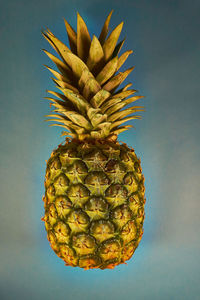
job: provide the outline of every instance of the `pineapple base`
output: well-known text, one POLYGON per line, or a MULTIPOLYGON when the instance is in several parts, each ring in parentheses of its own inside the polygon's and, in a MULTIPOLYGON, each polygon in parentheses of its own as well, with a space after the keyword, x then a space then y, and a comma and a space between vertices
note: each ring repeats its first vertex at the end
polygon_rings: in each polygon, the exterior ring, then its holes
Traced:
POLYGON ((117 142, 106 141, 102 142, 81 142, 76 140, 72 140, 64 145, 60 145, 56 150, 52 152, 51 156, 47 163, 44 200, 45 214, 44 218, 47 236, 52 248, 59 257, 64 260, 67 266, 80 267, 86 269, 98 268, 103 269, 109 268, 111 269, 120 264, 124 263, 131 258, 141 239, 143 231, 144 211, 145 198, 144 177, 142 173, 140 161, 137 157, 133 149, 129 149, 126 144, 120 144, 117 142))

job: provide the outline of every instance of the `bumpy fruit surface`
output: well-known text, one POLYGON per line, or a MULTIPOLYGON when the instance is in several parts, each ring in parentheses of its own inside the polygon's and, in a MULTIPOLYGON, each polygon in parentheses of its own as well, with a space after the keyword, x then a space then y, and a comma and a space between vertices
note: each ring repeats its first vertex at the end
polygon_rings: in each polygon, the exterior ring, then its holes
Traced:
POLYGON ((57 150, 53 151, 51 156, 47 163, 44 203, 45 203, 45 214, 44 218, 48 239, 53 249, 58 256, 64 260, 66 264, 74 267, 78 266, 85 269, 96 268, 112 268, 130 259, 138 245, 142 236, 144 215, 144 178, 141 172, 141 168, 140 161, 137 157, 133 149, 129 149, 125 144, 120 144, 117 142, 83 142, 72 140, 64 145, 60 145, 57 150))

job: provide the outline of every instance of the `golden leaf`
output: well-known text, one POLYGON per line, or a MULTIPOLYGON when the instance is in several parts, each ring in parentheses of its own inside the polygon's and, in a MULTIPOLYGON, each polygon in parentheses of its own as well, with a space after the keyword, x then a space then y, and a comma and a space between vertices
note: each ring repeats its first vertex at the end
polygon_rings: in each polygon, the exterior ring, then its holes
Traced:
POLYGON ((69 67, 63 62, 55 56, 54 55, 50 53, 46 50, 43 49, 43 50, 48 57, 53 61, 61 72, 61 73, 65 72, 64 73, 66 72, 67 74, 71 73, 71 71, 69 67))
POLYGON ((90 101, 90 102, 93 107, 97 108, 105 101, 109 98, 111 94, 107 91, 103 89, 102 89, 95 95, 94 95, 90 101))
POLYGON ((68 37, 70 46, 71 49, 74 54, 77 54, 77 35, 76 33, 69 23, 64 19, 65 24, 68 37))
POLYGON ((84 69, 88 69, 86 65, 79 57, 74 54, 70 53, 68 53, 69 59, 71 60, 71 64, 72 70, 75 76, 79 78, 80 78, 84 69))
POLYGON ((101 44, 104 44, 106 37, 108 33, 109 25, 110 21, 113 11, 112 9, 111 11, 106 19, 106 20, 103 26, 101 33, 99 37, 99 40, 101 44))
POLYGON ((71 82, 69 78, 65 76, 67 75, 65 74, 66 75, 61 74, 58 72, 54 70, 46 65, 44 65, 56 78, 64 82, 70 83, 71 82))
POLYGON ((69 66, 70 64, 67 54, 68 53, 72 51, 63 43, 49 31, 50 32, 46 32, 46 34, 50 40, 55 46, 54 48, 56 51, 63 59, 69 66))
POLYGON ((119 86, 126 78, 131 72, 134 68, 133 66, 132 68, 130 68, 125 71, 118 74, 110 79, 110 80, 102 87, 106 90, 110 92, 111 92, 119 86))
POLYGON ((130 54, 134 53, 132 52, 134 51, 130 50, 125 52, 119 57, 117 68, 118 71, 120 68, 124 63, 130 54))
POLYGON ((89 51, 89 55, 87 61, 87 65, 88 67, 91 71, 94 70, 94 72, 98 69, 103 66, 104 62, 104 53, 101 45, 99 41, 95 35, 93 37, 89 51))
POLYGON ((118 58, 117 56, 115 57, 106 64, 105 66, 97 76, 96 79, 99 83, 100 84, 102 85, 103 84, 112 77, 112 76, 116 71, 116 70, 118 63, 118 58))
POLYGON ((123 26, 123 22, 121 22, 111 33, 108 38, 103 45, 103 49, 106 62, 107 61, 111 58, 112 55, 114 50, 119 37, 123 26))
POLYGON ((88 56, 90 46, 91 42, 91 39, 86 25, 84 21, 81 16, 77 12, 77 53, 80 58, 84 61, 88 56))

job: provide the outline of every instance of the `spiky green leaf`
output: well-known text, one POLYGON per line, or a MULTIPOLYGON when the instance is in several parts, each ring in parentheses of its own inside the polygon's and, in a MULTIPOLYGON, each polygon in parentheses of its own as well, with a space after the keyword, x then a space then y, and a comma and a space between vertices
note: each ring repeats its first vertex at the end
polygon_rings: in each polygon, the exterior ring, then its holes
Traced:
POLYGON ((124 118, 120 120, 116 121, 111 124, 111 129, 115 128, 122 124, 123 124, 128 121, 135 119, 141 119, 141 116, 134 116, 136 115, 133 116, 124 118))
POLYGON ((112 56, 113 57, 117 56, 122 48, 123 45, 125 41, 125 39, 124 39, 118 43, 115 48, 112 56))
POLYGON ((110 92, 111 92, 117 88, 126 78, 132 71, 135 68, 133 67, 125 71, 118 74, 110 79, 110 80, 102 87, 106 90, 110 92))
POLYGON ((71 49, 74 54, 77 54, 77 35, 76 33, 70 24, 64 19, 65 24, 68 37, 70 46, 71 49))
POLYGON ((79 111, 80 112, 84 115, 91 106, 90 105, 79 93, 76 93, 69 89, 63 88, 65 89, 61 88, 60 89, 64 94, 68 100, 70 100, 73 104, 79 111))
POLYGON ((47 51, 48 50, 43 49, 43 50, 48 57, 54 62, 60 71, 60 72, 66 74, 64 73, 70 74, 71 72, 70 68, 63 62, 55 56, 47 51))
POLYGON ((110 21, 113 11, 112 9, 111 11, 106 19, 106 20, 103 26, 101 33, 99 37, 99 40, 102 46, 104 44, 106 37, 108 33, 109 25, 110 21))
POLYGON ((142 110, 137 110, 133 108, 129 108, 122 111, 119 111, 110 115, 109 117, 108 115, 108 121, 113 122, 119 119, 121 119, 127 116, 128 115, 133 113, 137 111, 141 111, 142 110))
POLYGON ((62 94, 54 91, 48 90, 47 91, 47 92, 57 97, 58 98, 63 100, 68 103, 70 101, 66 98, 67 97, 62 94))
POLYGON ((130 90, 118 91, 118 92, 112 95, 112 99, 118 98, 123 99, 127 98, 128 97, 138 91, 136 90, 132 89, 130 90))
POLYGON ((77 12, 77 53, 80 58, 84 61, 85 61, 88 56, 89 51, 91 42, 91 39, 86 25, 84 21, 81 16, 77 12))
POLYGON ((131 85, 132 87, 132 83, 129 83, 125 85, 123 89, 122 87, 122 91, 126 91, 131 85))
POLYGON ((90 120, 94 128, 99 124, 106 120, 107 118, 107 116, 102 114, 100 109, 89 108, 87 113, 90 120))
POLYGON ((107 80, 109 80, 116 71, 116 70, 118 63, 118 58, 117 56, 115 57, 106 64, 105 66, 97 76, 96 79, 99 83, 99 84, 103 85, 107 80))
POLYGON ((78 89, 77 89, 72 85, 68 83, 64 82, 66 81, 59 80, 52 78, 53 81, 60 87, 64 88, 69 89, 77 93, 79 93, 78 89))
POLYGON ((107 61, 111 58, 112 55, 116 45, 121 32, 123 26, 123 22, 121 22, 111 33, 108 38, 103 45, 103 49, 106 62, 107 61))
POLYGON ((105 101, 101 107, 101 110, 104 114, 108 108, 109 109, 111 106, 118 104, 117 103, 121 102, 121 99, 119 98, 112 98, 110 99, 106 101, 105 101))
POLYGON ((83 97, 84 95, 85 99, 89 99, 88 100, 99 92, 97 91, 100 91, 101 87, 97 81, 93 78, 91 78, 93 77, 89 78, 84 87, 83 92, 83 97))
POLYGON ((47 32, 46 33, 46 34, 50 40, 55 46, 54 48, 56 51, 68 65, 70 65, 70 61, 69 63, 67 54, 68 53, 72 51, 63 43, 49 31, 47 32))
POLYGON ((105 112, 108 116, 112 114, 117 111, 118 111, 124 107, 126 105, 124 103, 120 102, 118 103, 117 103, 113 105, 105 111, 105 112))
POLYGON ((62 81, 67 83, 71 83, 70 79, 66 76, 66 73, 65 75, 61 74, 58 72, 54 70, 46 65, 44 65, 56 78, 62 81))
POLYGON ((71 62, 72 72, 73 70, 74 75, 78 78, 80 78, 84 69, 88 69, 86 65, 79 57, 72 53, 68 53, 69 58, 71 62))
POLYGON ((91 131, 92 129, 92 127, 90 123, 85 117, 74 111, 63 111, 63 114, 67 116, 73 123, 79 125, 81 127, 85 128, 87 130, 91 131))
POLYGON ((94 95, 90 101, 91 105, 95 108, 96 108, 100 107, 101 104, 109 98, 111 94, 107 91, 103 89, 102 89, 95 95, 94 95))
POLYGON ((133 127, 132 125, 125 125, 127 126, 123 126, 115 130, 111 131, 112 133, 117 135, 123 132, 124 131, 129 129, 133 127))
POLYGON ((129 55, 133 53, 133 51, 131 50, 129 50, 125 52, 119 57, 117 68, 118 71, 120 68, 125 62, 129 55))
POLYGON ((99 41, 95 35, 93 37, 89 51, 89 55, 87 61, 87 65, 90 71, 94 71, 94 72, 99 69, 99 68, 103 66, 104 62, 104 53, 101 45, 99 41))
POLYGON ((124 103, 127 105, 138 100, 142 98, 144 98, 144 96, 135 96, 130 98, 129 98, 125 100, 123 100, 123 104, 124 103))
POLYGON ((84 69, 82 73, 81 77, 78 83, 80 88, 83 90, 83 96, 86 98, 84 99, 88 99, 90 98, 98 92, 101 88, 100 84, 97 82, 93 75, 88 69, 84 69))
POLYGON ((68 103, 65 101, 60 100, 52 98, 53 97, 44 97, 44 99, 46 99, 54 103, 50 104, 54 106, 54 107, 58 108, 60 112, 63 112, 65 109, 65 111, 73 109, 77 109, 75 108, 74 108, 72 104, 69 101, 68 103))

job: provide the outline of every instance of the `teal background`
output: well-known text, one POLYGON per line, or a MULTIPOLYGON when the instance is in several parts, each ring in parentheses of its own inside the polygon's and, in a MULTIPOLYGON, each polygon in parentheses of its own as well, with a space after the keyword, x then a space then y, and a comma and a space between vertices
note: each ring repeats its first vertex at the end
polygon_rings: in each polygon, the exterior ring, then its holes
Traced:
POLYGON ((125 299, 200 299, 200 229, 200 158, 199 83, 200 55, 199 22, 200 1, 173 0, 100 1, 96 0, 77 1, 61 0, 36 0, 32 1, 18 0, 1 1, 0 16, 0 52, 1 56, 0 89, 0 139, 0 185, 0 300, 17 299, 84 299, 125 299), (40 220, 44 212, 42 198, 44 191, 45 162, 54 148, 65 140, 60 137, 61 131, 59 127, 48 127, 44 120, 44 115, 50 113, 49 104, 42 98, 46 95, 46 89, 55 89, 50 79, 50 74, 42 65, 51 63, 41 50, 43 48, 50 50, 40 31, 47 26, 63 41, 67 41, 63 16, 76 28, 76 12, 78 11, 87 23, 91 36, 94 33, 98 35, 106 17, 111 9, 115 9, 111 21, 111 30, 124 19, 125 23, 121 37, 127 36, 123 51, 133 49, 135 55, 129 57, 126 67, 133 65, 137 66, 128 79, 141 94, 147 96, 139 102, 145 105, 146 111, 142 121, 129 122, 137 128, 119 135, 119 140, 135 148, 137 155, 141 157, 146 189, 146 215, 143 238, 134 256, 126 265, 122 265, 112 270, 93 270, 85 271, 77 268, 65 267, 63 262, 52 251, 47 240, 44 225, 40 220))

